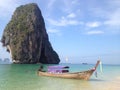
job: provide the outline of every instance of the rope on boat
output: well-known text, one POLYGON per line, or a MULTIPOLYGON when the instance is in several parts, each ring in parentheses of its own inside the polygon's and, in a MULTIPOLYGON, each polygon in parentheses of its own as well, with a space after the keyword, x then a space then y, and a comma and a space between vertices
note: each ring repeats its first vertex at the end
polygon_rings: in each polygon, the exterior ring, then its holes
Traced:
POLYGON ((101 76, 103 72, 102 63, 103 62, 99 61, 100 71, 101 73, 96 72, 98 71, 96 70, 95 69, 95 73, 94 73, 97 79, 98 75, 99 74, 100 75, 101 74, 101 76))
POLYGON ((102 62, 100 60, 100 69, 101 73, 103 73, 102 62))

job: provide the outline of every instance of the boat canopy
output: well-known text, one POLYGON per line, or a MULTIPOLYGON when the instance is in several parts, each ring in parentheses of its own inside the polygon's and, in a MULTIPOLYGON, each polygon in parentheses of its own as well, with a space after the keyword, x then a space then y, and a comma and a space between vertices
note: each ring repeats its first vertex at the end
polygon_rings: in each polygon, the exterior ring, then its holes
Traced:
POLYGON ((58 73, 69 72, 69 70, 65 70, 69 68, 69 66, 48 66, 48 72, 54 73, 58 73))

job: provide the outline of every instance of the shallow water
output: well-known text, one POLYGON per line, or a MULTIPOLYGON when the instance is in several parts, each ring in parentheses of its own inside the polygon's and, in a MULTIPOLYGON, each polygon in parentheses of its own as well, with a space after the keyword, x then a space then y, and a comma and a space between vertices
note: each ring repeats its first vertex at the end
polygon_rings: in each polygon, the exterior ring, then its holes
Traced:
MULTIPOLYGON (((65 79, 49 77, 41 77, 37 75, 37 70, 39 67, 38 63, 37 65, 33 64, 35 65, 22 64, 24 65, 18 64, 7 64, 5 65, 0 65, 0 90, 120 90, 120 66, 118 65, 104 65, 103 68, 103 73, 100 73, 99 70, 99 66, 98 69, 98 77, 96 78, 94 74, 92 76, 89 81, 79 80, 69 79, 65 79)), ((70 72, 84 70, 86 70, 93 67, 93 65, 89 65, 71 64, 62 64, 65 65, 69 65, 71 67, 70 72)))

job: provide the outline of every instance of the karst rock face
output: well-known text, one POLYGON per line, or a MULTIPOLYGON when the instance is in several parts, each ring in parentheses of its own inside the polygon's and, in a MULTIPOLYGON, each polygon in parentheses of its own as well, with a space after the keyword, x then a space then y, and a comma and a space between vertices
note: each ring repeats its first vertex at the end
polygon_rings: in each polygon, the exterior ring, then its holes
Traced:
POLYGON ((44 21, 43 17, 39 8, 36 3, 30 3, 32 4, 23 5, 17 8, 14 13, 11 20, 7 25, 4 31, 1 41, 3 44, 3 46, 6 46, 8 51, 9 51, 11 55, 14 62, 15 63, 35 63, 53 64, 58 64, 60 61, 59 57, 55 51, 53 49, 49 41, 48 35, 47 35, 44 21))

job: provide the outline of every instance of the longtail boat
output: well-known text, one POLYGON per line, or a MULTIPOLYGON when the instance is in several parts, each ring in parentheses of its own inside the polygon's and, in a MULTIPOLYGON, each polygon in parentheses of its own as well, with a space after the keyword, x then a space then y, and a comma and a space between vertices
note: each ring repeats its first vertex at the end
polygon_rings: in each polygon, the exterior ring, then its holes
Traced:
POLYGON ((101 61, 97 61, 97 62, 94 68, 93 68, 89 70, 79 72, 69 73, 71 72, 61 73, 54 73, 48 72, 44 72, 40 70, 38 70, 38 75, 41 76, 55 77, 61 78, 74 79, 87 80, 89 80, 90 77, 97 68, 100 62, 101 61))

